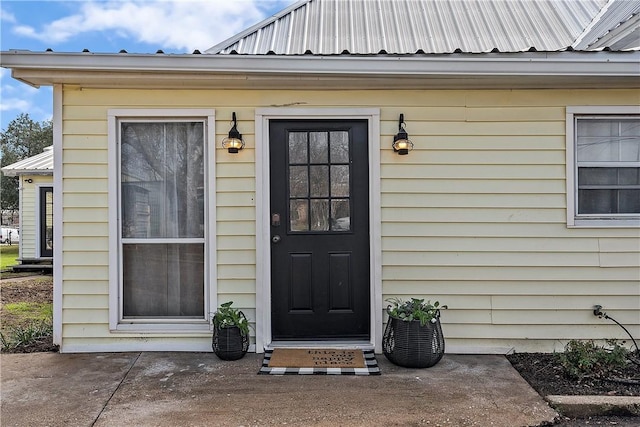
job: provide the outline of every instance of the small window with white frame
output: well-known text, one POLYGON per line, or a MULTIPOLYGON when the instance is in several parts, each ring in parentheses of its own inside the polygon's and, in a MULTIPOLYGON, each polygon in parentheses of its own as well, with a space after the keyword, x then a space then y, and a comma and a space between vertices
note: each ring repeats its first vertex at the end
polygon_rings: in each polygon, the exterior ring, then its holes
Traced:
POLYGON ((569 226, 640 226, 640 107, 568 107, 567 112, 567 189, 568 201, 567 220, 569 226))

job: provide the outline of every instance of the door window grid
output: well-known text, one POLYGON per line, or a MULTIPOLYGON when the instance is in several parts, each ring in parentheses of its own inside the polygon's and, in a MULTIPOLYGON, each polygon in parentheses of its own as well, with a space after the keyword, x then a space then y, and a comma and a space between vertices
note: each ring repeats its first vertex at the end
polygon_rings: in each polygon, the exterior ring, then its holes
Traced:
POLYGON ((297 131, 288 133, 289 197, 289 232, 343 232, 350 231, 351 206, 350 183, 350 154, 349 133, 345 131, 297 131))

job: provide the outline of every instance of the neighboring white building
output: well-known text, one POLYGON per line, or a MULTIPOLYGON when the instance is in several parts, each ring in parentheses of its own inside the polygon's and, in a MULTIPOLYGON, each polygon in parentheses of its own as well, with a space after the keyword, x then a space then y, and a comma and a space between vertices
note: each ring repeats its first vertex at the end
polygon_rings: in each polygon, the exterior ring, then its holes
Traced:
POLYGON ((211 349, 210 317, 220 303, 232 300, 253 322, 255 351, 284 343, 380 347, 388 297, 436 299, 450 307, 441 318, 449 352, 493 353, 560 350, 568 339, 626 338, 620 327, 593 316, 593 305, 600 304, 636 336, 640 336, 640 57, 638 35, 640 1, 597 0, 539 1, 391 1, 305 0, 201 54, 109 54, 3 51, 0 63, 27 84, 54 86, 55 207, 54 334, 62 352, 167 350, 206 351, 211 349), (414 149, 404 156, 391 146, 405 129, 414 149), (234 153, 220 145, 238 131, 245 147, 234 153))
POLYGON ((53 229, 54 225, 53 210, 53 146, 49 146, 41 153, 6 166, 1 169, 6 176, 19 176, 19 201, 20 227, 19 258, 22 264, 31 264, 46 263, 51 264, 53 257, 53 229))

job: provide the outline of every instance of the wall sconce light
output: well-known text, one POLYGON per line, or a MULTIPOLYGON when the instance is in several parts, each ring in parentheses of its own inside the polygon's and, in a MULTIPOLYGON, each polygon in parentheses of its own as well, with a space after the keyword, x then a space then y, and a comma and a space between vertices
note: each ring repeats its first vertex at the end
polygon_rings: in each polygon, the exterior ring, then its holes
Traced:
POLYGON ((237 153, 244 148, 245 144, 244 139, 243 141, 242 136, 237 129, 237 124, 236 113, 233 111, 232 116, 233 125, 228 134, 228 137, 224 138, 222 142, 222 148, 227 149, 229 153, 237 153))
POLYGON ((33 179, 29 178, 27 179, 24 180, 24 181, 31 184, 32 182, 33 184, 33 179))
POLYGON ((398 133, 394 137, 392 146, 395 153, 396 152, 400 155, 405 155, 409 153, 409 151, 413 150, 414 144, 410 141, 407 133, 405 129, 404 116, 403 114, 400 114, 399 119, 399 129, 398 133))

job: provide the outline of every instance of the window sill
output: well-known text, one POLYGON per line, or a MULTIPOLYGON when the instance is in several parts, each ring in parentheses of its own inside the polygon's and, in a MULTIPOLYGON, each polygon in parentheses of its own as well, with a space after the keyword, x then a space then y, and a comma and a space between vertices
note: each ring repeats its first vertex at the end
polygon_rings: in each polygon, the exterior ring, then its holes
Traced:
POLYGON ((196 334, 211 333, 212 329, 208 323, 175 324, 160 323, 162 324, 140 323, 121 323, 110 329, 110 332, 115 333, 138 333, 165 334, 169 333, 174 334, 196 334))
POLYGON ((569 228, 640 228, 640 219, 589 219, 581 218, 579 219, 575 219, 573 223, 568 223, 567 226, 569 228))

